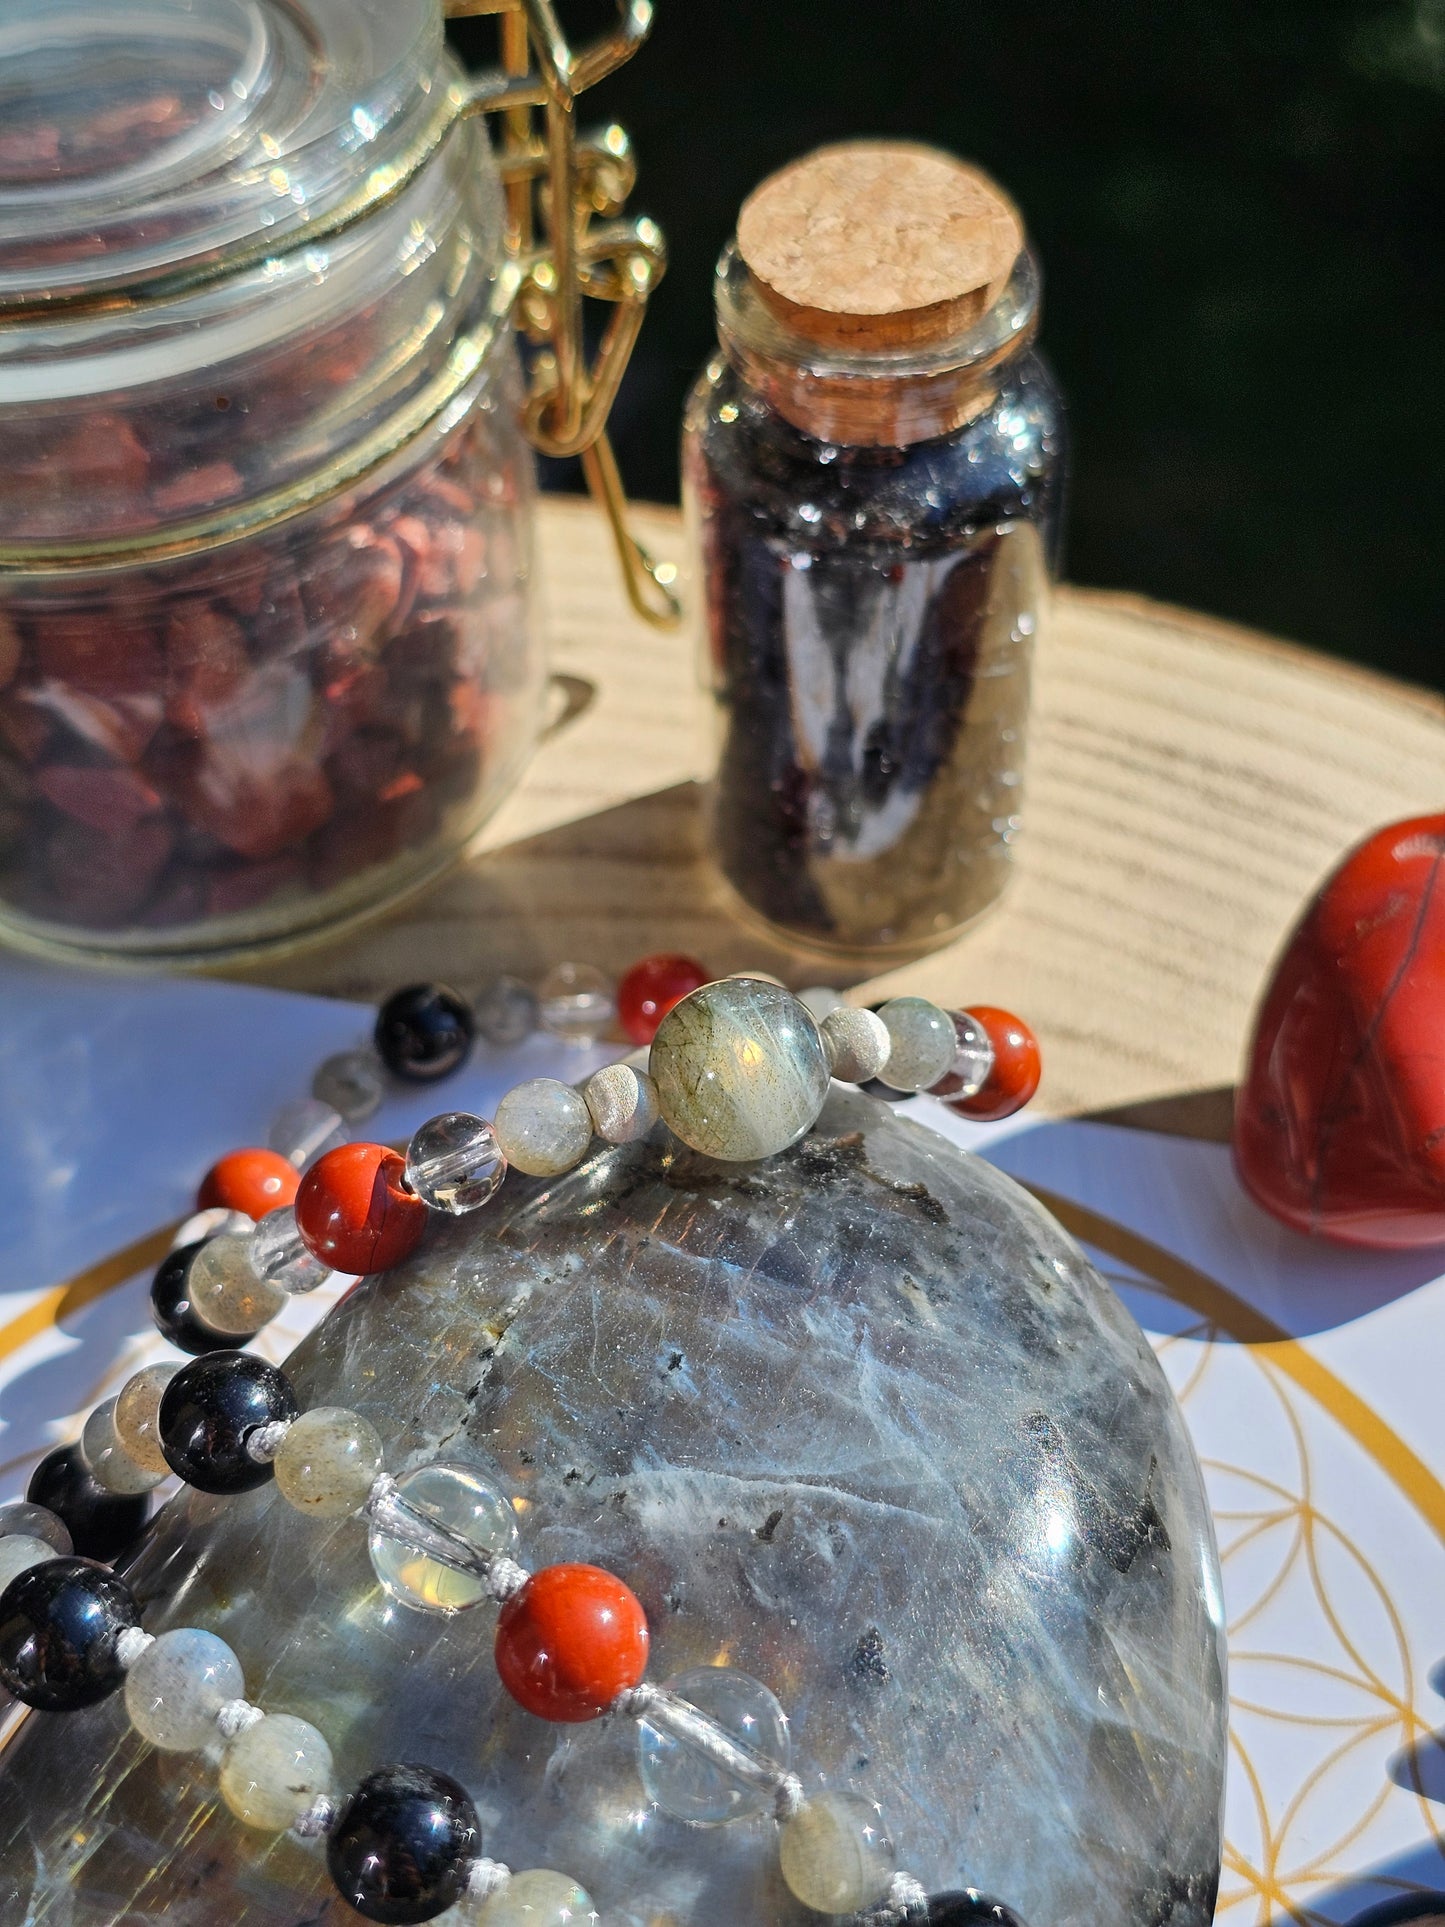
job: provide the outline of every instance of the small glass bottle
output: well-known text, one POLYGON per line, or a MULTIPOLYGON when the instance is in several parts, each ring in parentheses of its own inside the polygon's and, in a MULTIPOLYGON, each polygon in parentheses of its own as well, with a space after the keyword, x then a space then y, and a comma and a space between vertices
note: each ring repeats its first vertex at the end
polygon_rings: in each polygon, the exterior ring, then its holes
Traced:
POLYGON ((1004 887, 1019 824, 1032 643, 1047 615, 1048 586, 1058 558, 1064 447, 1062 401, 1034 346, 1040 279, 1016 210, 992 181, 944 153, 881 141, 826 148, 770 178, 749 200, 717 270, 716 299, 721 350, 695 386, 684 425, 684 478, 719 741, 709 809, 713 854, 742 907, 797 944, 845 955, 911 954, 939 945, 989 907, 1004 887))

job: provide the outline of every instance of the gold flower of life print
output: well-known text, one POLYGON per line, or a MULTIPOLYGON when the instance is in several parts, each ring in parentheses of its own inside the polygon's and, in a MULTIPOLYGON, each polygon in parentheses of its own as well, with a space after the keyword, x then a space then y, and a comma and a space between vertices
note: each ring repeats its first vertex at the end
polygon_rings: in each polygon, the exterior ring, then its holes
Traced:
MULTIPOLYGON (((1335 1927, 1327 1897, 1362 1890, 1362 1869, 1389 1862, 1400 1850, 1400 1804, 1410 1808, 1415 1845, 1433 1846, 1438 1865, 1425 1882, 1386 1874, 1368 1881, 1369 1901, 1445 1890, 1445 1833, 1421 1782, 1420 1755, 1433 1749, 1432 1721, 1418 1703, 1428 1686, 1381 1563, 1340 1520, 1342 1476, 1365 1477, 1359 1453, 1406 1499, 1420 1539, 1394 1549, 1395 1570, 1424 1555, 1439 1564, 1445 1535, 1445 1487, 1385 1423, 1311 1353, 1198 1268, 1087 1207, 1031 1186, 1065 1226, 1103 1260, 1101 1268, 1115 1285, 1162 1300, 1154 1344, 1196 1437, 1218 1534, 1229 1608, 1231 1776, 1248 1797, 1231 1801, 1217 1918, 1240 1927, 1335 1927), (1248 1428, 1238 1426, 1239 1382, 1230 1387, 1228 1456, 1211 1456, 1209 1380, 1223 1371, 1249 1375, 1248 1428), (1321 1425, 1337 1427, 1340 1452, 1320 1452, 1321 1425)), ((1344 1917, 1365 1911, 1363 1898, 1344 1917)))

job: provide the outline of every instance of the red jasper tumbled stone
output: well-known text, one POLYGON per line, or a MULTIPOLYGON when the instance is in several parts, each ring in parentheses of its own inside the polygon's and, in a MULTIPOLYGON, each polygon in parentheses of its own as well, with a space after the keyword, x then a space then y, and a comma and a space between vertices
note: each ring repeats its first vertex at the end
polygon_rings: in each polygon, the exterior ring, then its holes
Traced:
POLYGON ((258 1219, 295 1201, 301 1176, 287 1158, 269 1149, 253 1147, 236 1150, 221 1158, 208 1172, 199 1189, 196 1206, 202 1210, 223 1207, 258 1219))
POLYGON ((987 1033, 994 1050, 994 1064, 984 1085, 971 1097, 948 1100, 948 1107, 957 1114, 978 1121, 1000 1121, 1024 1107, 1036 1093, 1041 1077, 1041 1052, 1035 1032, 1014 1014, 996 1007, 975 1006, 966 1011, 987 1033))
POLYGON ((529 1712, 554 1722, 579 1723, 601 1716, 621 1694, 640 1683, 647 1668, 650 1639, 645 1612, 631 1589, 609 1572, 589 1565, 565 1564, 540 1569, 503 1607, 497 1623, 494 1658, 505 1689, 529 1712))
POLYGON ((618 1015, 624 1032, 635 1045, 644 1046, 651 1044, 663 1019, 675 1005, 710 979, 705 967, 693 958, 679 954, 657 954, 643 959, 628 970, 619 983, 617 995, 618 1015))
POLYGON ((1445 1244, 1445 814, 1398 822, 1375 833, 1349 854, 1312 900, 1287 943, 1259 1006, 1245 1076, 1236 1098, 1234 1153, 1239 1176, 1259 1204, 1291 1226, 1345 1244, 1381 1249, 1445 1244))
POLYGON ((360 1276, 387 1270, 403 1262, 415 1249, 426 1230, 428 1207, 405 1184, 405 1160, 384 1145, 361 1142, 343 1145, 321 1157, 306 1174, 295 1199, 297 1229, 310 1252, 337 1271, 360 1276))

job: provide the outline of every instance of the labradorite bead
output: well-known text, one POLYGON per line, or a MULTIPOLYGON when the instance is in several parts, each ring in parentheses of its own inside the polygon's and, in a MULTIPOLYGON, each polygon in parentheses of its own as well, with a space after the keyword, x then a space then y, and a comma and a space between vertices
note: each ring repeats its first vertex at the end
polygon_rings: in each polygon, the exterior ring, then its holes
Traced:
POLYGON ((288 1503, 301 1512, 324 1518, 346 1518, 364 1504, 382 1467, 382 1442, 375 1428, 362 1415, 342 1407, 314 1407, 293 1422, 275 1455, 274 1470, 277 1486, 288 1503))
POLYGON ((656 1082, 662 1116, 676 1135, 697 1151, 724 1161, 747 1161, 769 1157, 800 1139, 817 1119, 829 1090, 829 1070, 817 1027, 809 1012, 787 990, 755 978, 731 979, 705 985, 672 1008, 659 1028, 650 1056, 650 1074, 656 1082))
POLYGON ((204 1240, 198 1240, 172 1250, 162 1262, 154 1276, 150 1293, 153 1319, 161 1334, 179 1349, 194 1356, 232 1348, 235 1340, 201 1325, 190 1300, 189 1275, 191 1262, 203 1247, 204 1240))
POLYGON ((161 1449, 159 1433, 159 1406, 165 1390, 181 1367, 171 1363, 160 1363, 143 1368, 129 1379, 116 1398, 113 1423, 119 1440, 131 1460, 138 1466, 163 1477, 169 1469, 161 1449))
POLYGON ((325 1738, 309 1721, 290 1715, 270 1715, 243 1730, 231 1742, 223 1758, 219 1779, 221 1796, 232 1813, 246 1825, 269 1832, 285 1831, 306 1811, 316 1797, 331 1792, 334 1772, 331 1750, 325 1738))
POLYGON ((39 1537, 27 1535, 8 1535, 0 1538, 0 1593, 16 1577, 38 1564, 54 1559, 57 1555, 55 1548, 39 1537))
POLYGON ((828 1791, 808 1800, 782 1829, 779 1845, 780 1868, 788 1888, 806 1907, 823 1914, 853 1914, 885 1898, 896 1868, 895 1852, 875 1804, 847 1791, 828 1791))
POLYGON ((166 1475, 166 1467, 155 1473, 133 1459, 117 1433, 115 1422, 116 1399, 103 1401, 88 1417, 82 1433, 81 1450, 96 1480, 105 1490, 117 1495, 130 1496, 151 1491, 166 1475))
POLYGON ((161 1750, 198 1751, 216 1736, 216 1718, 223 1704, 244 1696, 244 1678, 240 1663, 231 1647, 217 1636, 200 1628, 178 1628, 161 1634, 137 1659, 125 1677, 125 1706, 132 1725, 142 1737, 161 1750))
POLYGON ((598 1918, 589 1894, 567 1875, 546 1869, 532 1869, 518 1873, 484 1905, 477 1919, 479 1927, 582 1927, 598 1918))
POLYGON ((957 1049, 956 1033, 951 1015, 929 1000, 906 995, 886 1003, 878 1013, 891 1039, 887 1062, 879 1074, 883 1082, 898 1091, 914 1092, 928 1090, 951 1070, 957 1049))
POLYGON ((593 1134, 592 1117, 582 1096, 570 1086, 550 1078, 536 1078, 515 1086, 499 1101, 492 1126, 505 1159, 519 1171, 532 1177, 555 1177, 572 1169, 588 1154, 593 1134))
POLYGON ((63 1520, 53 1511, 44 1506, 27 1501, 13 1501, 0 1507, 0 1539, 11 1536, 24 1536, 40 1540, 48 1547, 50 1556, 70 1554, 73 1550, 71 1535, 63 1520))

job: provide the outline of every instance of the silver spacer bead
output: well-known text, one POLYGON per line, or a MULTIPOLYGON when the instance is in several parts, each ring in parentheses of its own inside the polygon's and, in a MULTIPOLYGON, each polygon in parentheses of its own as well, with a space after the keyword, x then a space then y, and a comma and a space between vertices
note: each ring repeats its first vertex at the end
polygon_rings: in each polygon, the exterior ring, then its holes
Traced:
POLYGON ((781 1823, 793 1818, 801 1809, 804 1803, 804 1792, 801 1780, 797 1775, 789 1773, 782 1776, 777 1785, 774 1808, 775 1816, 781 1823))
POLYGON ((469 1897, 484 1900, 501 1891, 511 1880, 512 1872, 506 1865, 484 1858, 472 1860, 467 1870, 465 1891, 469 1897))
POLYGON ((330 1832, 339 1810, 338 1803, 328 1795, 319 1795, 311 1804, 292 1824, 289 1832, 303 1840, 322 1838, 330 1832))
POLYGON ((273 1462, 294 1420, 276 1420, 252 1428, 245 1438, 245 1450, 248 1457, 258 1464, 268 1464, 273 1462))
POLYGON ((265 1715, 261 1709, 242 1699, 234 1699, 224 1703, 219 1709, 216 1716, 216 1725, 223 1738, 229 1741, 264 1719, 265 1715))
POLYGON ((126 1627, 119 1635, 116 1642, 116 1656, 118 1664, 126 1671, 131 1669, 154 1642, 154 1637, 138 1627, 126 1627))

